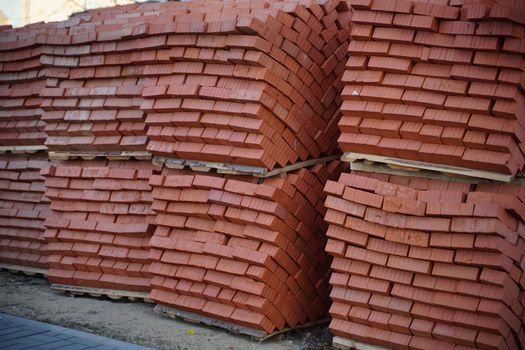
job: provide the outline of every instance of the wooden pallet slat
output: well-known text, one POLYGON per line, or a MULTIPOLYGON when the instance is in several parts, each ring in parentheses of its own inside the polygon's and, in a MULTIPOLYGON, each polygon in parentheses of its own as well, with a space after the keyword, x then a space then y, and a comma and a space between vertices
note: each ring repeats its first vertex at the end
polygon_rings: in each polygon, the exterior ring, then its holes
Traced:
POLYGON ((382 164, 386 165, 394 170, 401 171, 405 171, 407 175, 413 176, 421 171, 432 172, 446 176, 449 180, 452 177, 464 177, 488 180, 493 180, 503 182, 511 182, 514 178, 512 175, 488 171, 478 170, 460 167, 416 161, 397 158, 358 153, 351 152, 347 152, 341 157, 341 161, 350 162, 352 170, 359 170, 357 165, 359 161, 366 161, 378 164, 382 164))
MULTIPOLYGON (((377 163, 371 163, 367 161, 356 161, 351 164, 351 170, 385 174, 402 176, 419 177, 430 179, 440 180, 445 181, 450 181, 451 177, 447 175, 440 173, 431 171, 423 170, 415 172, 415 171, 400 169, 395 169, 385 164, 377 163)), ((491 180, 482 179, 456 176, 453 181, 460 182, 471 183, 478 184, 476 183, 490 182, 491 180)))
POLYGON ((37 275, 39 276, 46 277, 49 270, 45 269, 32 267, 12 264, 0 263, 0 270, 5 270, 14 273, 22 273, 29 276, 33 276, 37 275))
POLYGON ((314 165, 321 163, 325 163, 329 161, 338 159, 339 155, 334 155, 315 159, 311 159, 271 170, 267 168, 226 163, 211 162, 179 159, 162 157, 153 157, 153 164, 157 166, 166 166, 167 168, 180 169, 188 168, 195 171, 208 172, 214 170, 220 174, 247 175, 263 178, 271 177, 314 165))
POLYGON ((50 151, 49 154, 49 158, 55 160, 61 160, 76 159, 80 158, 86 160, 92 160, 96 158, 106 158, 110 160, 128 160, 133 158, 139 160, 151 160, 152 156, 150 152, 134 151, 110 152, 77 152, 73 151, 67 152, 58 152, 50 151))
POLYGON ((332 346, 337 349, 344 350, 348 350, 352 349, 359 350, 388 350, 388 348, 383 347, 364 343, 349 339, 338 336, 334 336, 332 343, 332 346))
POLYGON ((41 151, 47 151, 48 149, 46 146, 42 145, 21 145, 19 146, 0 146, 0 154, 6 153, 19 154, 32 154, 41 151))
POLYGON ((327 319, 323 319, 318 321, 305 324, 294 328, 295 329, 288 328, 270 333, 260 330, 240 325, 206 316, 160 304, 157 304, 154 309, 155 312, 159 314, 164 314, 173 319, 181 319, 188 322, 221 328, 226 330, 235 334, 240 334, 252 337, 260 342, 262 342, 274 337, 288 332, 294 330, 313 327, 319 325, 326 324, 330 321, 327 319))
POLYGON ((216 319, 202 315, 164 305, 158 304, 155 307, 154 311, 159 314, 165 314, 171 318, 176 319, 181 319, 193 323, 203 324, 208 326, 212 326, 224 329, 236 334, 242 334, 259 339, 269 336, 265 331, 254 329, 240 325, 225 321, 216 319))
POLYGON ((97 297, 105 296, 111 299, 118 300, 123 298, 127 299, 131 301, 142 301, 150 303, 153 303, 149 296, 149 293, 141 292, 130 291, 111 289, 79 286, 75 286, 59 284, 52 284, 51 289, 67 294, 76 295, 88 295, 92 296, 97 297))

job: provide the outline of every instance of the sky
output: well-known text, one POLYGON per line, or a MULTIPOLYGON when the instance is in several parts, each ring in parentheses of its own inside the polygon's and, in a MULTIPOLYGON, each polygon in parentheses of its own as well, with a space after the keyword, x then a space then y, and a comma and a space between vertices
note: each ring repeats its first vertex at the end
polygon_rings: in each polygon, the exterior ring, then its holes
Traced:
MULTIPOLYGON (((44 21, 63 20, 67 18, 72 12, 82 11, 82 7, 93 8, 104 6, 110 6, 114 4, 119 4, 128 3, 132 1, 143 2, 147 0, 26 0, 30 3, 33 10, 38 9, 38 14, 32 14, 32 22, 44 20, 44 21)), ((24 0, 0 0, 0 10, 10 19, 11 23, 14 27, 20 26, 24 24, 24 20, 22 10, 22 4, 24 0)))
POLYGON ((0 0, 0 11, 2 11, 7 17, 11 19, 11 23, 13 26, 17 26, 21 25, 22 21, 21 15, 21 0, 0 0))

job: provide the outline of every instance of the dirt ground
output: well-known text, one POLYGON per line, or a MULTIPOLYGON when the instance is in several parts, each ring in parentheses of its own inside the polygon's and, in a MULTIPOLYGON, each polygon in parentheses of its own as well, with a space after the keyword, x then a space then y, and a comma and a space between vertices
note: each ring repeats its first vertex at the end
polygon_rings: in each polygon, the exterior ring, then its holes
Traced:
POLYGON ((309 350, 320 349, 324 350, 331 349, 331 337, 325 325, 287 333, 283 336, 260 343, 244 336, 234 335, 216 328, 203 327, 199 325, 173 319, 155 314, 153 310, 154 304, 105 300, 88 297, 75 297, 67 296, 51 290, 46 279, 39 277, 32 277, 0 271, 0 312, 84 331, 124 341, 159 349, 189 349, 210 350, 223 349, 270 350, 290 350, 294 349, 309 350))

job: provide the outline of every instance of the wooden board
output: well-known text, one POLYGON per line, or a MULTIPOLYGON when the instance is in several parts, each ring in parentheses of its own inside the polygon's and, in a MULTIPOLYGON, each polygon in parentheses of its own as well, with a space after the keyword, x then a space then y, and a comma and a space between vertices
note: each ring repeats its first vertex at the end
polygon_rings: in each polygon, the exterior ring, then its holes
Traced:
POLYGON ((442 174, 447 176, 449 180, 451 176, 473 178, 489 180, 494 180, 502 182, 510 182, 514 179, 512 175, 487 171, 477 170, 460 167, 429 163, 425 162, 408 160, 396 158, 350 152, 346 152, 341 158, 342 161, 350 162, 352 164, 360 160, 370 161, 374 163, 385 164, 395 170, 411 171, 414 175, 420 171, 424 170, 442 174))
POLYGON ((89 295, 94 297, 98 297, 105 296, 111 299, 118 300, 123 298, 127 299, 131 301, 142 301, 152 303, 153 301, 149 298, 149 293, 141 292, 130 291, 110 289, 78 286, 74 286, 58 284, 52 284, 51 289, 62 292, 67 294, 76 295, 89 295))
MULTIPOLYGON (((351 170, 385 174, 402 176, 421 177, 431 179, 441 180, 446 181, 451 181, 451 177, 447 175, 441 173, 424 170, 418 171, 417 172, 408 170, 400 169, 396 169, 392 168, 385 164, 377 163, 371 163, 364 161, 356 161, 350 164, 351 170)), ((489 180, 474 178, 456 176, 452 180, 457 182, 472 183, 474 184, 492 182, 489 180)))
MULTIPOLYGON (((385 164, 363 161, 359 160, 351 163, 351 170, 385 174, 403 176, 420 177, 445 181, 451 181, 474 184, 487 183, 494 183, 494 180, 489 180, 470 177, 465 177, 455 176, 453 177, 436 172, 422 170, 417 172, 398 169, 394 169, 385 164)), ((515 177, 509 183, 525 187, 525 178, 521 177, 515 177)))
POLYGON ((7 152, 15 154, 24 154, 26 153, 31 154, 35 153, 39 151, 46 151, 48 150, 46 146, 42 145, 27 145, 23 146, 0 146, 0 154, 3 153, 7 153, 7 152))
POLYGON ((55 160, 61 160, 76 159, 80 158, 86 160, 92 160, 96 158, 106 158, 110 160, 128 160, 134 158, 138 160, 151 160, 152 156, 150 152, 136 151, 108 152, 78 152, 72 151, 70 152, 49 152, 49 158, 55 160))
POLYGON ((46 277, 47 275, 48 270, 39 268, 25 266, 8 264, 0 263, 0 269, 2 270, 6 270, 13 273, 22 273, 29 276, 33 276, 37 275, 39 276, 46 277))
POLYGON ((187 168, 196 171, 206 172, 215 171, 221 174, 248 175, 256 177, 265 178, 274 176, 317 164, 321 163, 325 163, 332 160, 338 159, 339 155, 334 155, 321 158, 307 160, 283 167, 271 170, 267 168, 261 167, 239 165, 227 163, 222 163, 186 160, 162 157, 153 157, 153 164, 157 166, 166 166, 167 168, 182 169, 187 168))
POLYGON ((388 350, 388 348, 383 347, 364 343, 345 338, 337 336, 334 336, 332 346, 337 349, 346 350, 352 349, 361 350, 388 350))
POLYGON ((255 329, 225 321, 179 309, 169 306, 158 304, 155 307, 154 311, 159 314, 165 314, 171 318, 176 319, 180 319, 188 322, 221 328, 236 334, 242 334, 253 338, 261 342, 269 339, 275 336, 294 330, 312 327, 323 324, 327 324, 330 320, 326 319, 299 326, 293 329, 289 328, 274 332, 270 334, 262 330, 255 329))

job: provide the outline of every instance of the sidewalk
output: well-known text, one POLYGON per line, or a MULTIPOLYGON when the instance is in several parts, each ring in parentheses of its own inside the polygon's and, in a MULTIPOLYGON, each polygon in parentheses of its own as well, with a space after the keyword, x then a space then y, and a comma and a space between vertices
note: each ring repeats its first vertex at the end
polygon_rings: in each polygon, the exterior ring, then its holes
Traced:
POLYGON ((42 350, 47 349, 74 350, 92 349, 103 350, 148 350, 149 348, 107 338, 80 331, 48 324, 0 313, 0 350, 11 350, 34 349, 42 350))

